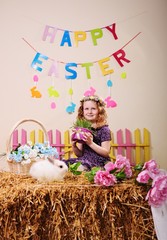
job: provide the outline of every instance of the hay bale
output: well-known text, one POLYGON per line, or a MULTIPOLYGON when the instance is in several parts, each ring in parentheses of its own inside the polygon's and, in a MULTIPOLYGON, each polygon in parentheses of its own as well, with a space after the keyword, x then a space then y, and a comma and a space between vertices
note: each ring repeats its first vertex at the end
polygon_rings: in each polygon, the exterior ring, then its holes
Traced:
POLYGON ((0 172, 0 184, 1 188, 0 195, 0 224, 1 228, 0 235, 0 239, 6 240, 11 239, 23 240, 28 239, 36 240, 40 239, 51 240, 107 240, 111 239, 116 240, 139 240, 156 239, 150 207, 145 199, 147 189, 143 186, 137 186, 131 180, 118 184, 113 187, 102 187, 91 184, 85 179, 83 175, 79 176, 68 174, 63 182, 45 183, 40 183, 32 178, 21 175, 16 175, 12 173, 0 172))

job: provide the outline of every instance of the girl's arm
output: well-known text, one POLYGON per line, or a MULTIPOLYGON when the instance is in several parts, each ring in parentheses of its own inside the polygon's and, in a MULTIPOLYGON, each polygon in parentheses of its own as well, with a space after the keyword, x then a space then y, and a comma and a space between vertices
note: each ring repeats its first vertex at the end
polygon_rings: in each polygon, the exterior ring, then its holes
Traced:
POLYGON ((77 141, 73 141, 72 144, 72 149, 75 154, 77 157, 81 157, 83 154, 83 145, 80 143, 75 142, 77 141))
POLYGON ((101 143, 101 146, 100 146, 93 142, 93 137, 92 135, 88 133, 89 134, 85 134, 86 136, 86 137, 85 141, 87 145, 91 148, 98 154, 104 157, 108 157, 110 152, 110 141, 105 141, 101 143))
POLYGON ((92 141, 90 144, 88 144, 90 148, 91 148, 98 154, 104 157, 108 157, 110 152, 110 141, 108 141, 102 142, 101 146, 98 145, 92 141))

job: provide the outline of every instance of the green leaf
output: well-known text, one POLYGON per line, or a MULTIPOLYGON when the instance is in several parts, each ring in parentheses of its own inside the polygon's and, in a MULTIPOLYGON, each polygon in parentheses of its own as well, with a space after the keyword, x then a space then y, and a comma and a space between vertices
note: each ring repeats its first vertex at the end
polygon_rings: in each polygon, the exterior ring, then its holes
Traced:
POLYGON ((74 174, 77 175, 81 175, 83 173, 80 171, 75 171, 74 174))
POLYGON ((81 162, 76 162, 78 163, 71 164, 70 167, 71 169, 76 170, 77 170, 80 165, 81 165, 81 162))
POLYGON ((116 174, 116 178, 119 179, 125 179, 126 178, 126 174, 124 172, 120 172, 116 174))
POLYGON ((85 173, 85 177, 89 180, 87 181, 94 182, 94 178, 96 174, 97 171, 101 169, 100 167, 93 167, 91 170, 91 171, 85 173))
POLYGON ((91 172, 94 176, 99 169, 100 171, 100 167, 94 167, 91 169, 91 172))
POLYGON ((135 166, 134 169, 137 170, 142 170, 143 166, 142 164, 139 164, 135 166))
POLYGON ((78 163, 70 164, 69 165, 69 171, 73 173, 75 175, 81 175, 82 173, 82 171, 79 171, 77 170, 78 168, 81 164, 81 162, 76 162, 78 163))
POLYGON ((86 172, 88 173, 85 173, 85 177, 87 178, 89 182, 94 182, 94 177, 95 175, 90 172, 86 172))

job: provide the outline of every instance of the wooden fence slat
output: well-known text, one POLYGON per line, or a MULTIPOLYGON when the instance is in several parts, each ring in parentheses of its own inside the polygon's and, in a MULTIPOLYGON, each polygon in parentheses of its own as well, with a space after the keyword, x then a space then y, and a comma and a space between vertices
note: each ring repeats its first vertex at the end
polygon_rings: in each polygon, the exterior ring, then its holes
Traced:
POLYGON ((133 153, 132 150, 133 150, 132 145, 131 133, 130 130, 126 129, 125 130, 125 138, 127 146, 126 149, 126 155, 127 159, 131 160, 130 161, 130 164, 134 166, 135 164, 132 153, 133 153))
POLYGON ((48 132, 48 139, 51 146, 52 146, 53 142, 53 132, 54 131, 50 130, 48 132))
POLYGON ((144 152, 144 162, 151 160, 150 159, 150 135, 149 131, 145 128, 144 129, 144 145, 145 143, 144 152))
POLYGON ((119 155, 124 155, 124 151, 123 153, 124 148, 120 145, 123 145, 123 134, 121 129, 117 131, 117 144, 118 142, 117 153, 119 155))
POLYGON ((21 131, 21 145, 25 145, 27 142, 27 130, 26 132, 23 128, 21 131))
POLYGON ((115 148, 114 139, 114 135, 112 131, 111 132, 111 138, 110 147, 111 145, 110 150, 110 154, 109 155, 111 159, 115 160, 115 148))
POLYGON ((70 133, 68 129, 66 132, 65 130, 64 137, 64 145, 65 143, 64 152, 64 159, 66 160, 70 158, 71 145, 70 142, 70 133))
POLYGON ((38 142, 40 143, 44 143, 44 133, 40 128, 38 131, 38 142))
POLYGON ((135 156, 136 164, 140 164, 141 162, 141 146, 140 148, 141 141, 141 137, 140 130, 138 129, 136 129, 134 133, 135 137, 136 148, 135 149, 135 156))
POLYGON ((61 132, 60 131, 56 129, 56 134, 55 132, 56 136, 56 148, 58 152, 59 156, 59 160, 61 157, 62 153, 61 148, 62 150, 61 145, 61 132))
POLYGON ((13 133, 13 140, 12 144, 13 148, 17 147, 19 143, 18 142, 18 130, 15 130, 13 133))
POLYGON ((33 146, 35 143, 35 130, 34 130, 30 132, 30 140, 32 143, 33 146))

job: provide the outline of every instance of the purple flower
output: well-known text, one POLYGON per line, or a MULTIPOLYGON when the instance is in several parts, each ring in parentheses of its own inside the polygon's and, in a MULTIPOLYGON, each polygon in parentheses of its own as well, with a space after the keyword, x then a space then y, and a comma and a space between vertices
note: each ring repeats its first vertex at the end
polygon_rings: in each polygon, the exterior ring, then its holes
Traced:
POLYGON ((94 178, 94 182, 99 185, 108 186, 112 186, 117 182, 116 178, 112 173, 111 175, 108 171, 104 171, 101 170, 97 171, 95 176, 94 178))
POLYGON ((143 170, 143 171, 139 173, 136 179, 138 182, 143 183, 148 183, 148 182, 150 179, 150 175, 148 170, 143 170))
POLYGON ((152 187, 149 191, 146 197, 146 201, 147 199, 149 203, 149 205, 156 207, 158 207, 162 205, 167 199, 167 175, 161 174, 159 174, 154 180, 152 186, 152 187))

